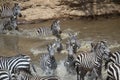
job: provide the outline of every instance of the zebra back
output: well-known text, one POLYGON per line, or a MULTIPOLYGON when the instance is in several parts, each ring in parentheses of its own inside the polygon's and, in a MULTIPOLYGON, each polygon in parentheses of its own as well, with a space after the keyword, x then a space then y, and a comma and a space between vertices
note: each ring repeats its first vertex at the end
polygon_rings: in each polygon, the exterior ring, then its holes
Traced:
POLYGON ((52 32, 50 28, 48 27, 41 27, 37 29, 36 30, 38 35, 40 35, 40 37, 45 37, 53 34, 52 33, 52 32))
POLYGON ((4 57, 0 57, 0 69, 2 69, 9 70, 11 74, 12 73, 15 73, 17 69, 22 69, 29 70, 30 68, 30 64, 31 60, 29 56, 25 55, 16 55, 18 56, 4 57))
POLYGON ((7 17, 11 17, 13 15, 12 8, 10 5, 11 4, 5 3, 1 5, 1 11, 0 9, 1 13, 0 13, 2 18, 7 17))
POLYGON ((1 18, 10 17, 16 17, 17 19, 17 16, 21 17, 22 15, 20 11, 21 11, 20 6, 19 7, 18 3, 15 3, 13 7, 10 5, 12 4, 6 3, 2 4, 1 7, 0 14, 1 18))

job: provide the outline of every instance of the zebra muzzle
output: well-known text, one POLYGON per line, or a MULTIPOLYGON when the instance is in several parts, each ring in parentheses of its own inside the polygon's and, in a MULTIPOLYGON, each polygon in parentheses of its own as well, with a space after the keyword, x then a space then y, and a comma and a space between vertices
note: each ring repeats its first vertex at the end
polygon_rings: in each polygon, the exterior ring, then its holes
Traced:
POLYGON ((20 12, 19 17, 22 17, 22 14, 20 12))

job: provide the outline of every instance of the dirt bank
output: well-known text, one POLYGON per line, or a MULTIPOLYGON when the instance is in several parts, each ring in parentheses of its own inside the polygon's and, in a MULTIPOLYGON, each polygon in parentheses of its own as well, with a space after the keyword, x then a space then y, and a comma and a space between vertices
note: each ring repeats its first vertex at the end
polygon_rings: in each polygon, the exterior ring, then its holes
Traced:
MULTIPOLYGON (((120 13, 120 5, 118 4, 112 3, 114 2, 108 2, 111 0, 101 0, 105 2, 78 2, 81 0, 14 0, 14 2, 19 2, 21 6, 22 10, 23 17, 20 19, 23 19, 27 21, 38 20, 46 20, 56 18, 70 17, 81 16, 89 16, 108 14, 116 13, 120 13)), ((92 1, 96 1, 98 0, 94 0, 92 1)), ((90 0, 85 0, 88 1, 90 0)))

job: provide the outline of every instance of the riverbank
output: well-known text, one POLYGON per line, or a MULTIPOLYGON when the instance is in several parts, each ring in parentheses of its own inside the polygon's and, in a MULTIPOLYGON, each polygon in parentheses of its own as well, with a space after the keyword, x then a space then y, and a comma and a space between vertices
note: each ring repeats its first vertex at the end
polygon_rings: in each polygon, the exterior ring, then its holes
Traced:
POLYGON ((111 15, 120 15, 120 5, 113 2, 109 2, 109 0, 105 0, 104 2, 100 1, 102 2, 77 2, 80 0, 64 0, 66 1, 62 0, 15 0, 12 2, 18 2, 20 4, 21 8, 22 12, 21 10, 23 17, 19 19, 20 23, 36 23, 47 20, 54 19, 66 18, 71 19, 90 18, 88 17, 93 18, 95 18, 101 16, 106 17, 106 18, 110 16, 111 18, 111 15))
POLYGON ((44 0, 46 1, 42 0, 30 0, 26 2, 20 2, 21 7, 22 5, 22 9, 23 19, 27 20, 25 21, 40 20, 44 20, 60 18, 66 18, 79 17, 84 16, 89 17, 87 16, 92 16, 96 15, 97 16, 101 15, 116 14, 120 13, 120 6, 119 4, 115 4, 111 2, 112 3, 99 3, 101 4, 95 3, 91 4, 89 3, 85 5, 82 6, 82 5, 78 3, 72 3, 68 5, 69 4, 61 4, 60 0, 44 0), (82 7, 84 7, 82 9, 81 6, 82 7), (91 7, 92 4, 92 9, 91 7), (84 8, 86 8, 84 9, 83 9, 84 8))

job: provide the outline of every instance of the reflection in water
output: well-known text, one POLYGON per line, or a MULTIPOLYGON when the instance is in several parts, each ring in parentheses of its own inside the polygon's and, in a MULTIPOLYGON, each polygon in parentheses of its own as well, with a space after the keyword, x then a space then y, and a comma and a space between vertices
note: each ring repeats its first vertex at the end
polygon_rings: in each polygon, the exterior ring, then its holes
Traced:
MULTIPOLYGON (((111 19, 113 20, 107 19, 109 20, 104 19, 95 21, 75 20, 61 20, 61 29, 65 31, 70 30, 73 32, 80 32, 78 36, 79 39, 82 45, 80 46, 82 47, 81 50, 86 51, 87 48, 93 40, 94 43, 94 41, 107 40, 110 48, 112 49, 115 48, 116 50, 120 50, 120 22, 119 24, 120 18, 116 18, 118 19, 111 19), (84 46, 85 45, 87 46, 84 46)), ((8 35, 2 34, 4 35, 0 35, 0 52, 1 50, 0 56, 4 55, 5 56, 15 55, 17 51, 18 52, 22 52, 26 54, 30 55, 34 63, 38 65, 37 68, 40 73, 42 71, 40 70, 39 69, 39 58, 41 54, 40 54, 37 56, 31 54, 31 49, 35 49, 36 53, 39 48, 42 48, 46 46, 47 44, 48 43, 52 41, 51 39, 45 40, 37 38, 27 38, 23 36, 17 36, 19 35, 14 36, 12 35, 8 35)), ((57 70, 58 72, 57 74, 64 80, 70 80, 71 77, 71 80, 76 80, 76 76, 72 76, 67 74, 65 71, 64 67, 61 61, 59 61, 65 59, 66 55, 67 54, 56 54, 55 56, 58 62, 59 66, 57 70)), ((40 24, 35 24, 19 25, 20 30, 27 29, 25 30, 30 29, 41 27, 44 26, 48 26, 50 25, 52 21, 46 21, 48 22, 38 23, 40 24)), ((63 41, 64 45, 66 41, 66 39, 65 38, 63 41)), ((43 75, 42 72, 41 75, 43 75)), ((64 34, 63 36, 65 36, 64 34)))

